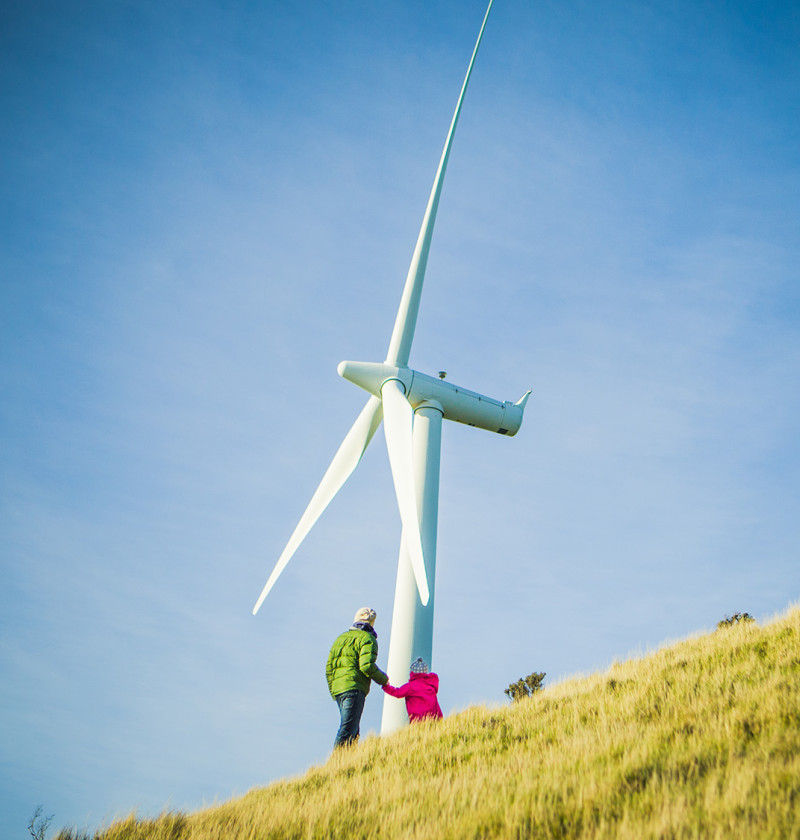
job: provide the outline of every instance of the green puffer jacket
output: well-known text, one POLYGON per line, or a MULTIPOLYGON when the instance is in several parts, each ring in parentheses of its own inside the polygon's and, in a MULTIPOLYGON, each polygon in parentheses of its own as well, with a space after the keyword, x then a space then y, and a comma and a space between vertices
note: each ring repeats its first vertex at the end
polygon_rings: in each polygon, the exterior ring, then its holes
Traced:
POLYGON ((388 685, 388 676, 377 667, 378 643, 376 637, 368 631, 355 628, 351 628, 336 638, 331 648, 326 665, 326 676, 329 689, 332 697, 349 690, 358 689, 368 695, 370 688, 370 679, 381 685, 388 685))

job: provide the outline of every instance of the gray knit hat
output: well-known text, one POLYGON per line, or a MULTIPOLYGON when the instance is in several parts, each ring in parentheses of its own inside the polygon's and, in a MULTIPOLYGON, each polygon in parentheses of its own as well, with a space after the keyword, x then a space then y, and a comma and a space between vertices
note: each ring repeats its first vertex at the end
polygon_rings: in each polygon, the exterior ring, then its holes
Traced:
POLYGON ((428 666, 420 656, 411 664, 410 671, 413 673, 428 673, 428 666))

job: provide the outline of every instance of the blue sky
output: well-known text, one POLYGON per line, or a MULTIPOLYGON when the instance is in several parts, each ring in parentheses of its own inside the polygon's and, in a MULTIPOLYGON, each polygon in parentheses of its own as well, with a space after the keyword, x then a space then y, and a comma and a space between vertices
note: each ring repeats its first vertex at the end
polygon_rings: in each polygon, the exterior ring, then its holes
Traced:
MULTIPOLYGON (((365 400, 335 373, 342 358, 382 361, 438 158, 484 9, 483 1, 76 3, 10 1, 0 11, 0 168, 0 553, 0 835, 21 838, 38 803, 62 826, 94 827, 117 815, 197 808, 303 770, 327 758, 339 719, 322 674, 329 644, 363 604, 374 606, 385 665, 400 529, 382 433, 293 560, 255 619, 251 607, 334 452, 365 400)), ((796 601, 800 587, 798 495, 800 188, 800 8, 765 2, 540 2, 496 0, 462 114, 439 212, 411 365, 503 400, 533 389, 522 430, 513 440, 447 423, 443 441, 434 658, 446 713, 474 703, 502 704, 508 683, 537 669, 552 681, 708 628, 737 609, 765 619, 796 601)), ((362 729, 378 729, 382 696, 369 696, 362 729)))

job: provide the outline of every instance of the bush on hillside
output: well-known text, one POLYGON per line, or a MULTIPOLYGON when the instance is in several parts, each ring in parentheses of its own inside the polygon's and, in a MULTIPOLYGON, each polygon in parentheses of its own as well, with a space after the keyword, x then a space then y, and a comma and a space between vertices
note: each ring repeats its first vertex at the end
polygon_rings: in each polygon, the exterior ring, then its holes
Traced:
POLYGON ((729 617, 726 614, 725 618, 717 623, 717 628, 719 629, 732 626, 735 624, 752 622, 755 620, 748 612, 742 613, 737 612, 729 617))
POLYGON ((546 675, 545 672, 534 672, 525 677, 520 679, 513 683, 511 683, 504 693, 509 697, 512 702, 518 701, 531 696, 535 692, 543 688, 542 683, 546 675))
POLYGON ((55 815, 44 816, 43 810, 43 806, 39 805, 36 808, 28 824, 28 830, 33 840, 45 840, 50 825, 55 815))

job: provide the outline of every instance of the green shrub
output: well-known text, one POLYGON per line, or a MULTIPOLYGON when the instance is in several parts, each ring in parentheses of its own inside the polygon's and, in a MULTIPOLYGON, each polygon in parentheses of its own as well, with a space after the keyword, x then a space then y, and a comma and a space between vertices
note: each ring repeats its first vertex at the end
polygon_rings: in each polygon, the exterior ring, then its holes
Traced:
POLYGON ((543 688, 542 683, 546 675, 545 672, 534 672, 525 677, 520 679, 513 683, 511 683, 504 693, 509 697, 512 702, 518 701, 531 696, 535 692, 543 688))
POLYGON ((729 617, 726 614, 725 618, 717 623, 717 628, 719 629, 732 626, 735 624, 752 622, 755 620, 748 612, 742 613, 737 612, 729 617))

